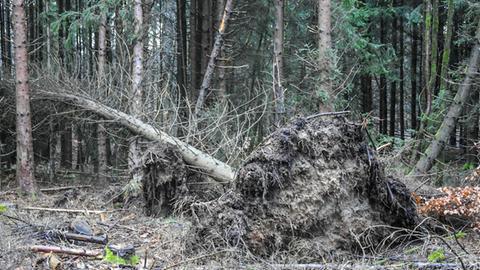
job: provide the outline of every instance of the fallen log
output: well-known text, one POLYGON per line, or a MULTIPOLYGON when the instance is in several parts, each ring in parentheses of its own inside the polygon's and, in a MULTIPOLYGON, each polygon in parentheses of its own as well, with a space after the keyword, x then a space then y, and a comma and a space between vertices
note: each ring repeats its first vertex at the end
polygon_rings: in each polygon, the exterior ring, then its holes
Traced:
POLYGON ((98 236, 92 236, 65 232, 67 233, 62 233, 63 237, 68 240, 74 240, 99 244, 107 244, 108 240, 108 238, 106 235, 98 236))
POLYGON ((90 185, 79 185, 77 186, 65 186, 61 187, 45 188, 39 190, 42 192, 51 192, 62 191, 72 189, 89 188, 93 187, 90 185))
POLYGON ((34 245, 29 247, 29 249, 35 252, 50 253, 58 253, 72 255, 80 256, 93 257, 99 258, 103 255, 101 250, 95 250, 77 249, 62 247, 50 246, 38 245, 34 245))
POLYGON ((86 210, 78 209, 73 209, 53 208, 33 207, 24 207, 20 209, 27 210, 34 210, 52 212, 57 212, 76 213, 80 213, 95 214, 99 214, 103 213, 117 211, 115 210, 92 210, 84 209, 86 210))
POLYGON ((66 93, 58 92, 51 92, 41 91, 42 96, 48 99, 65 102, 71 102, 78 106, 91 111, 108 119, 111 119, 131 130, 134 133, 141 135, 150 140, 165 143, 176 146, 179 150, 182 156, 187 163, 200 169, 205 173, 216 179, 224 181, 232 181, 235 177, 235 170, 224 162, 220 161, 192 146, 183 142, 177 138, 171 136, 142 121, 135 117, 95 101, 88 98, 66 93))

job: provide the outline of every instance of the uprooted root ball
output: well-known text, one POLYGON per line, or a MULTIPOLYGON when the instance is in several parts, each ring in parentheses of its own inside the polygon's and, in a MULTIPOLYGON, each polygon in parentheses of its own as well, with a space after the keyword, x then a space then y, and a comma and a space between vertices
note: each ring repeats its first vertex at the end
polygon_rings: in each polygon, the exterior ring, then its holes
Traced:
MULTIPOLYGON (((310 121, 300 118, 284 128, 278 130, 268 137, 249 157, 239 171, 232 190, 216 200, 208 203, 199 203, 192 205, 192 212, 198 225, 197 238, 202 239, 201 243, 211 246, 244 244, 256 255, 267 255, 279 251, 295 252, 317 257, 339 250, 350 251, 363 240, 356 237, 373 225, 388 225, 406 227, 414 225, 417 217, 414 203, 407 188, 401 182, 384 176, 383 169, 376 160, 367 143, 361 126, 342 117, 329 117, 310 121)), ((382 240, 389 231, 383 229, 369 235, 369 243, 382 240)))

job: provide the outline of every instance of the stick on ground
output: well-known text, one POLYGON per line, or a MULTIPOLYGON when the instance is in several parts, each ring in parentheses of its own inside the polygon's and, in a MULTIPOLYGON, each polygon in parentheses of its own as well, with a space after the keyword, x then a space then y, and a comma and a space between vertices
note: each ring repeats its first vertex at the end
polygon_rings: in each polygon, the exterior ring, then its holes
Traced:
POLYGON ((29 249, 35 252, 52 253, 58 253, 72 255, 80 256, 93 257, 101 258, 102 252, 101 250, 96 250, 76 249, 63 247, 49 246, 38 245, 34 245, 29 247, 29 249))

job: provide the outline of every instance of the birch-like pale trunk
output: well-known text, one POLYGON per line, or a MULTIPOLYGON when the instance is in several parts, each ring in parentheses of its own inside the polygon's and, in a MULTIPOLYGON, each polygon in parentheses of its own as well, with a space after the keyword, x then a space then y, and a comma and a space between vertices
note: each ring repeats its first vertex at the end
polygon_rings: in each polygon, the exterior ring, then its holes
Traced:
POLYGON ((475 39, 475 44, 473 47, 470 58, 469 63, 465 77, 457 92, 448 112, 436 134, 434 139, 430 144, 420 159, 416 164, 415 167, 410 174, 414 176, 424 174, 430 170, 434 163, 434 162, 447 143, 450 135, 454 129, 458 119, 460 116, 464 105, 469 95, 472 83, 473 76, 478 76, 478 68, 480 52, 480 22, 479 22, 475 39))
POLYGON ((124 126, 136 134, 152 141, 173 145, 177 147, 186 163, 201 170, 216 179, 224 181, 232 181, 235 176, 235 170, 224 162, 220 161, 190 145, 183 142, 179 139, 171 136, 142 121, 137 117, 117 110, 87 98, 65 93, 55 93, 43 91, 41 93, 45 98, 59 101, 72 103, 84 109, 89 110, 101 116, 114 121, 119 124, 124 126))
POLYGON ((13 19, 14 35, 15 53, 16 111, 16 135, 17 145, 16 152, 17 156, 16 165, 16 178, 21 190, 29 194, 34 194, 37 190, 36 183, 34 177, 33 141, 31 120, 30 97, 28 66, 27 39, 26 32, 25 4, 24 0, 13 0, 13 19))

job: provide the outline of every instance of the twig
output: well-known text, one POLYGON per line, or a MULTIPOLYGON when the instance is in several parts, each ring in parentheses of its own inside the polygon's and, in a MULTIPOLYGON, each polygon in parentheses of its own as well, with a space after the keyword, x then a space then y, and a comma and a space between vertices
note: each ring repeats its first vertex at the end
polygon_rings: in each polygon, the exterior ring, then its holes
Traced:
POLYGON ((325 116, 329 116, 342 115, 351 113, 351 111, 339 111, 337 112, 326 112, 315 114, 308 116, 304 119, 309 120, 310 120, 315 118, 325 116))
POLYGON ((49 246, 38 245, 34 245, 29 247, 29 249, 35 252, 52 253, 59 253, 73 255, 80 256, 93 257, 101 259, 102 251, 98 250, 96 250, 76 249, 63 247, 49 246))
POLYGON ((116 211, 118 210, 92 210, 84 209, 86 210, 77 209, 73 209, 53 208, 33 207, 24 207, 20 209, 27 210, 35 210, 42 211, 57 212, 76 213, 98 214, 116 211))
POLYGON ((392 144, 393 143, 389 142, 385 144, 380 146, 375 150, 378 152, 379 152, 392 145, 392 144))
POLYGON ((67 190, 71 189, 84 188, 90 188, 93 186, 89 185, 81 185, 77 186, 66 186, 60 187, 46 188, 40 189, 40 191, 45 192, 51 192, 67 190))

